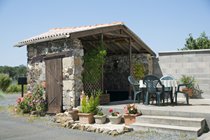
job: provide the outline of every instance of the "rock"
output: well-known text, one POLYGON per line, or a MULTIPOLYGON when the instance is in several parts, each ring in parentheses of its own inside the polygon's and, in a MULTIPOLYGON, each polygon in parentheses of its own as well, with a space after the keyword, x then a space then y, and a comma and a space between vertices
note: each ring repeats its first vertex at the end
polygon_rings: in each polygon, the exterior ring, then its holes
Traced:
POLYGON ((61 120, 57 118, 56 121, 56 123, 61 123, 61 120))
POLYGON ((129 132, 133 131, 133 128, 125 127, 123 127, 123 131, 125 132, 129 132))
POLYGON ((107 129, 104 129, 103 134, 109 134, 111 130, 107 129))
POLYGON ((57 113, 56 116, 61 116, 61 117, 66 115, 63 113, 57 113))
POLYGON ((84 125, 80 125, 79 130, 85 131, 86 130, 84 125))
POLYGON ((73 124, 72 129, 79 129, 80 125, 78 124, 73 124))
POLYGON ((108 133, 112 136, 115 136, 119 134, 117 131, 118 130, 113 130, 108 133))
POLYGON ((32 115, 36 115, 38 113, 35 111, 31 111, 30 115, 31 114, 32 115))
POLYGON ((68 121, 62 124, 63 127, 68 127, 68 129, 70 125, 74 123, 73 121, 68 121))
POLYGON ((118 134, 123 134, 124 132, 124 130, 122 129, 117 129, 116 132, 117 130, 118 134))
POLYGON ((100 128, 96 128, 96 132, 95 130, 96 133, 101 133, 100 128))
POLYGON ((100 131, 98 132, 102 133, 106 130, 103 128, 102 128, 98 130, 100 131))
POLYGON ((73 121, 71 117, 70 117, 64 116, 66 117, 60 117, 61 123, 64 123, 68 121, 73 121))
POLYGON ((88 127, 87 132, 94 132, 96 128, 92 127, 94 126, 89 126, 89 129, 88 127))

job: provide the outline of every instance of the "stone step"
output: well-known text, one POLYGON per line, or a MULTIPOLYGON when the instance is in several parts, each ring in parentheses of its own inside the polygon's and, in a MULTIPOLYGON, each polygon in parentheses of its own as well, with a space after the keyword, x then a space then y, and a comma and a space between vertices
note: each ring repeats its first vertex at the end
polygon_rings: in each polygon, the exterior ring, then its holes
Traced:
POLYGON ((191 127, 181 126, 177 126, 161 124, 142 123, 139 123, 137 122, 132 124, 129 126, 135 130, 136 131, 140 131, 138 130, 145 131, 154 131, 166 133, 174 133, 187 135, 191 137, 197 137, 201 135, 203 131, 202 131, 201 127, 191 127))
POLYGON ((136 122, 140 123, 144 123, 159 124, 171 125, 180 126, 197 127, 204 128, 205 126, 205 119, 203 118, 190 118, 182 117, 166 116, 155 116, 144 115, 140 116, 136 118, 136 122))

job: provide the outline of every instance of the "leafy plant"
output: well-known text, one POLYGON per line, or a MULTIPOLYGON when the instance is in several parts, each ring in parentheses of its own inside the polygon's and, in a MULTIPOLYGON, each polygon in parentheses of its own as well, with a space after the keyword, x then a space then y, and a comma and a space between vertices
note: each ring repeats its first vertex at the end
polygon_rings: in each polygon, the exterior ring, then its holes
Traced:
POLYGON ((141 63, 135 63, 133 66, 133 72, 134 78, 138 80, 143 79, 143 78, 145 74, 145 69, 143 64, 141 63))
POLYGON ((136 104, 129 104, 125 106, 124 111, 126 114, 138 114, 138 110, 136 106, 134 105, 136 104))
POLYGON ((206 33, 204 31, 203 34, 202 32, 198 38, 193 38, 192 34, 189 34, 189 38, 186 39, 185 47, 180 50, 188 50, 203 49, 210 49, 210 39, 207 35, 206 37, 206 33))
POLYGON ((10 75, 4 74, 0 74, 0 89, 4 92, 5 92, 7 88, 8 88, 12 81, 9 76, 10 75))
POLYGON ((102 112, 102 108, 98 108, 97 115, 99 116, 103 116, 105 114, 102 112))
POLYGON ((88 52, 85 53, 84 58, 84 70, 85 68, 83 75, 83 80, 84 82, 95 83, 99 81, 101 77, 102 71, 102 67, 105 62, 105 57, 107 54, 107 52, 102 43, 97 49, 93 49, 88 51, 88 52))
POLYGON ((32 111, 42 112, 46 111, 47 107, 47 104, 43 97, 43 88, 42 90, 41 86, 37 86, 34 91, 32 95, 32 93, 28 93, 23 97, 18 98, 17 101, 17 106, 16 108, 17 112, 30 113, 32 111))
MULTIPOLYGON (((21 86, 17 84, 12 84, 7 88, 6 93, 14 93, 21 92, 21 86)), ((26 86, 24 86, 24 91, 26 91, 26 86)))
POLYGON ((109 111, 110 114, 111 112, 111 116, 119 116, 121 114, 119 112, 113 111, 114 110, 110 108, 109 111))
POLYGON ((97 114, 98 110, 99 102, 99 95, 93 96, 92 94, 89 99, 88 96, 84 95, 82 99, 81 110, 82 113, 90 113, 97 114))
POLYGON ((195 84, 195 80, 193 76, 182 75, 181 80, 182 83, 184 84, 188 84, 187 87, 188 88, 193 88, 195 84))

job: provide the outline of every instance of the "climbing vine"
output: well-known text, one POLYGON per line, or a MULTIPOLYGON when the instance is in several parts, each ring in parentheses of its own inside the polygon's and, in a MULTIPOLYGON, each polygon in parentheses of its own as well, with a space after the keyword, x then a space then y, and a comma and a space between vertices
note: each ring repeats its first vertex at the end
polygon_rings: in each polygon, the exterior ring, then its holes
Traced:
POLYGON ((107 52, 103 44, 101 42, 101 44, 97 49, 93 49, 89 50, 86 54, 85 52, 84 59, 84 70, 85 68, 83 75, 83 80, 84 82, 95 83, 99 81, 101 77, 102 71, 102 67, 105 62, 105 58, 107 54, 107 52))
POLYGON ((145 74, 145 69, 144 64, 140 63, 136 63, 138 62, 134 63, 133 68, 133 74, 136 80, 137 79, 138 80, 143 79, 143 78, 145 74))

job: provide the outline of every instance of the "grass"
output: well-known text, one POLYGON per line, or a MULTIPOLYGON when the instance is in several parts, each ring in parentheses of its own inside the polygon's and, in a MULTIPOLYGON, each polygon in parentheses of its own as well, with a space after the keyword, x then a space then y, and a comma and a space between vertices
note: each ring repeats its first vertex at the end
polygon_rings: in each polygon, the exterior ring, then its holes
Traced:
POLYGON ((0 112, 4 111, 6 108, 5 106, 0 106, 0 112))
POLYGON ((0 99, 4 99, 4 94, 0 89, 0 99))

